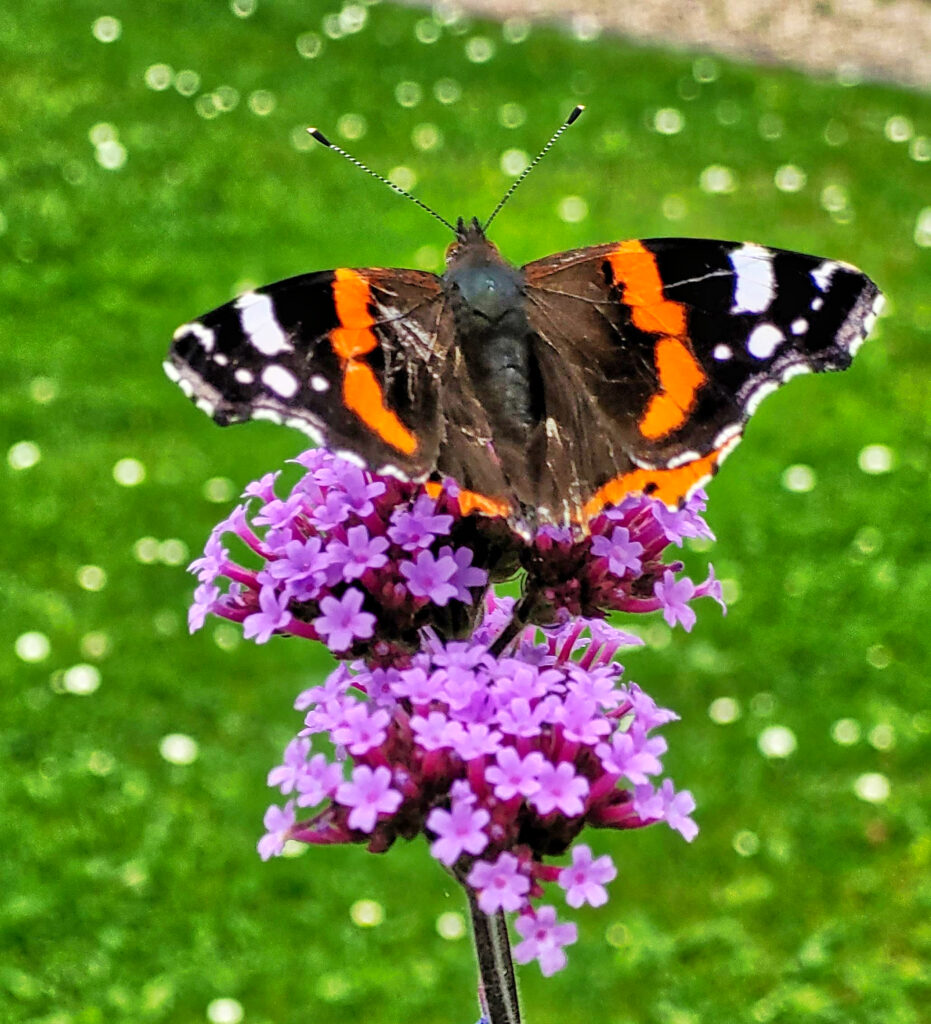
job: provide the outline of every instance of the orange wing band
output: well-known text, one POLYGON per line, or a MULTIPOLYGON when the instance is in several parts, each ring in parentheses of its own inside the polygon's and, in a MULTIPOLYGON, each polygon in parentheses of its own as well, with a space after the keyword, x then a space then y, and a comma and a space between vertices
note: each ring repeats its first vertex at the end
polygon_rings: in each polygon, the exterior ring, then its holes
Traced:
POLYGON ((376 348, 378 343, 372 328, 375 322, 369 311, 370 289, 367 280, 355 270, 341 268, 335 270, 332 290, 336 316, 341 326, 330 331, 330 340, 336 354, 343 362, 343 397, 346 407, 356 414, 362 422, 385 442, 406 455, 413 455, 418 447, 416 437, 407 429, 394 412, 386 407, 384 393, 371 367, 362 357, 376 348))
POLYGON ((606 506, 618 504, 629 494, 645 493, 664 502, 667 506, 674 507, 715 473, 720 463, 739 441, 739 434, 707 455, 671 469, 635 469, 612 479, 602 486, 582 508, 582 521, 587 522, 599 514, 606 506))
POLYGON ((687 331, 685 305, 664 298, 662 282, 654 256, 637 239, 621 243, 608 257, 616 283, 621 287, 623 301, 630 308, 632 323, 642 331, 659 336, 655 346, 654 358, 660 390, 652 397, 638 424, 643 435, 652 440, 666 436, 686 423, 699 389, 708 379, 686 343, 687 331))

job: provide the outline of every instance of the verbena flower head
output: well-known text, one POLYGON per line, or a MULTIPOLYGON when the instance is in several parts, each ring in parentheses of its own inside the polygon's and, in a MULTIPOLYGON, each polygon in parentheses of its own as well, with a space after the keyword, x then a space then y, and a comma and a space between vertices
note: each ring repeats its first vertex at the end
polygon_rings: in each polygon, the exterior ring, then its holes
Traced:
POLYGON ((423 629, 430 627, 443 639, 472 635, 489 585, 525 570, 526 621, 552 625, 566 615, 598 618, 612 611, 639 612, 662 610, 668 622, 690 629, 696 618, 689 602, 704 595, 720 599, 720 586, 711 576, 699 586, 681 575, 682 563, 661 561, 670 544, 681 545, 683 537, 712 536, 700 515, 704 499, 696 495, 680 512, 670 512, 661 502, 638 495, 596 517, 585 536, 575 537, 567 530, 543 527, 528 541, 509 530, 501 519, 460 513, 455 482, 420 485, 372 474, 324 450, 314 448, 295 460, 305 471, 283 498, 276 493, 277 475, 269 474, 245 488, 246 501, 214 529, 203 553, 190 567, 200 582, 188 617, 192 631, 202 626, 208 613, 241 623, 246 637, 265 644, 276 632, 323 641, 336 657, 392 664, 420 648, 423 629), (235 556, 226 545, 236 544, 235 556))
POLYGON ((687 537, 709 537, 700 494, 677 513, 642 495, 598 515, 584 536, 545 526, 526 539, 511 531, 503 520, 461 513, 454 482, 418 485, 372 474, 322 449, 298 457, 303 473, 288 493, 279 495, 277 473, 249 485, 244 503, 213 531, 203 556, 191 565, 200 582, 189 619, 193 631, 212 613, 241 623, 245 635, 263 644, 276 632, 322 641, 341 662, 326 680, 298 695, 304 726, 267 779, 287 800, 268 809, 259 851, 264 860, 281 853, 288 839, 312 844, 363 843, 373 852, 384 852, 397 840, 425 836, 433 856, 474 892, 484 913, 517 912, 517 961, 536 960, 545 975, 566 965, 565 947, 576 940, 575 924, 560 922, 546 897, 561 889, 570 908, 603 905, 616 870, 608 855, 597 857, 578 839, 585 826, 626 830, 664 822, 689 841, 696 835, 691 794, 660 778, 666 742, 657 730, 677 718, 622 676, 616 654, 642 641, 604 621, 609 611, 662 612, 668 623, 690 629, 696 620, 692 602, 703 595, 722 601, 713 572, 699 585, 683 575, 681 561, 662 561, 666 550, 687 537), (498 597, 490 584, 513 575, 523 569, 523 598, 498 597), (569 851, 570 865, 549 863, 569 851), (236 561, 225 544, 238 544, 236 561))

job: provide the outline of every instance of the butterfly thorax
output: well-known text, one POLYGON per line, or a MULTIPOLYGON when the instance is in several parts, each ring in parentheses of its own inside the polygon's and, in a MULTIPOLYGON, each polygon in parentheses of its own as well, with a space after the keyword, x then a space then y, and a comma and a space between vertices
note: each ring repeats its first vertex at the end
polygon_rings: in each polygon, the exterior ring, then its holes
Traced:
POLYGON ((526 315, 525 281, 523 271, 505 261, 494 246, 485 238, 476 220, 466 228, 461 229, 456 243, 451 246, 443 282, 455 323, 458 346, 474 391, 482 399, 494 437, 525 447, 534 429, 541 421, 542 409, 538 408, 542 391, 537 385, 538 370, 533 354, 534 333, 526 315))

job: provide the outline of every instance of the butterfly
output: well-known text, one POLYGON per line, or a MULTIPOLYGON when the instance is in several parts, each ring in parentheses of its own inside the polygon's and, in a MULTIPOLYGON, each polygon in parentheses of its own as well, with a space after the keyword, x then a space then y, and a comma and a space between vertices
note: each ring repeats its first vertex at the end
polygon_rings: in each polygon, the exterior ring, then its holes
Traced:
MULTIPOLYGON (((593 517, 630 494, 645 492, 674 507, 710 478, 737 443, 760 400, 797 374, 845 369, 881 311, 882 295, 870 279, 847 263, 754 244, 691 238, 632 239, 557 253, 518 267, 505 260, 486 235, 487 223, 458 219, 442 275, 409 269, 341 268, 305 274, 250 291, 177 329, 165 369, 187 395, 219 424, 264 419, 288 425, 373 470, 421 482, 450 476, 459 484, 461 510, 504 517, 523 533, 545 523, 583 530, 593 517)), ((582 111, 577 109, 539 156, 582 111)), ((314 130, 319 140, 347 155, 314 130)))

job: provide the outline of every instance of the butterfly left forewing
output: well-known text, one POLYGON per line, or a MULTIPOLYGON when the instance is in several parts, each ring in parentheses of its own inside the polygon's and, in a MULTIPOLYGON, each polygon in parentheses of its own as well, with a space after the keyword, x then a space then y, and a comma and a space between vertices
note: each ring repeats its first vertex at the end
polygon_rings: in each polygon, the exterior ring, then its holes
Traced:
POLYGON ((412 478, 424 478, 435 466, 440 434, 437 383, 446 354, 440 347, 445 306, 438 277, 409 270, 339 269, 298 276, 245 294, 177 330, 165 370, 197 404, 220 424, 267 418, 300 429, 317 441, 356 457, 375 470, 392 470, 412 478))

